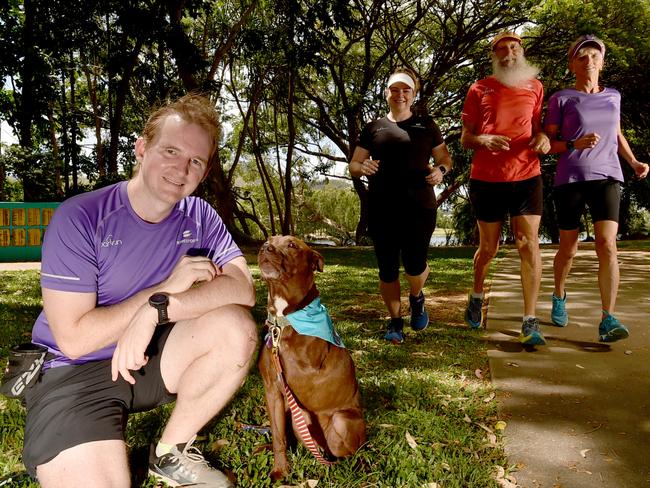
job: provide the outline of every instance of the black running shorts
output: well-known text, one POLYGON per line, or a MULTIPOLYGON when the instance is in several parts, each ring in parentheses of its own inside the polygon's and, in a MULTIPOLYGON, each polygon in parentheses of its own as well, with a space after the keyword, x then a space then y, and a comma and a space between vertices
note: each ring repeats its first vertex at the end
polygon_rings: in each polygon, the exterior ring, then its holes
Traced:
POLYGON ((619 216, 621 193, 620 182, 610 179, 568 183, 554 188, 553 193, 558 227, 562 230, 573 230, 579 228, 581 217, 588 204, 593 223, 607 220, 619 223, 619 216))
POLYGON ((526 180, 511 182, 488 182, 471 179, 469 195, 476 218, 480 221, 492 223, 505 221, 508 214, 512 217, 523 215, 541 215, 543 206, 543 185, 541 175, 526 180))
POLYGON ((395 282, 399 277, 400 257, 406 273, 411 276, 417 276, 423 273, 427 265, 427 260, 431 237, 435 229, 436 223, 437 210, 415 206, 402 211, 395 209, 371 209, 369 227, 369 231, 372 238, 378 266, 380 280, 386 283, 395 282))
POLYGON ((46 370, 35 385, 26 392, 27 415, 24 438, 23 461, 30 475, 36 479, 36 467, 53 459, 62 451, 80 444, 94 441, 123 439, 128 413, 149 410, 157 406, 174 401, 176 396, 167 391, 163 382, 160 370, 161 353, 173 325, 158 326, 147 351, 150 360, 142 369, 132 372, 136 383, 132 386, 120 376, 114 383, 111 378, 111 360, 96 361, 76 366, 62 366, 46 370))

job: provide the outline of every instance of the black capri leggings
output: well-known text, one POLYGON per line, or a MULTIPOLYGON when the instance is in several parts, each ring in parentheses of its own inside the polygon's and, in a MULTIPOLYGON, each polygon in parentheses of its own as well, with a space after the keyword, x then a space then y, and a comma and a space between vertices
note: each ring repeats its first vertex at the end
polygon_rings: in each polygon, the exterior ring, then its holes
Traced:
POLYGON ((412 276, 418 276, 426 269, 428 251, 432 234, 435 230, 437 210, 427 208, 415 207, 398 212, 394 210, 378 209, 371 209, 369 231, 372 238, 378 266, 380 280, 386 283, 394 282, 399 278, 400 256, 406 273, 412 276))

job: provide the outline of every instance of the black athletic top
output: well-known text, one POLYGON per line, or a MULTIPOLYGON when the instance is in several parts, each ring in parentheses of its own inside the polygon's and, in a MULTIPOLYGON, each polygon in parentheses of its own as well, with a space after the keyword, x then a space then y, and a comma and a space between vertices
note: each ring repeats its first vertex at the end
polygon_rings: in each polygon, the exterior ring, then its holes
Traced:
POLYGON ((429 173, 429 163, 433 149, 444 142, 441 132, 431 116, 418 116, 414 115, 404 121, 394 122, 385 117, 367 124, 361 132, 358 145, 369 151, 372 159, 380 160, 378 172, 368 178, 371 206, 388 207, 403 206, 400 204, 418 204, 426 208, 435 208, 435 194, 432 186, 426 183, 425 178, 429 173))

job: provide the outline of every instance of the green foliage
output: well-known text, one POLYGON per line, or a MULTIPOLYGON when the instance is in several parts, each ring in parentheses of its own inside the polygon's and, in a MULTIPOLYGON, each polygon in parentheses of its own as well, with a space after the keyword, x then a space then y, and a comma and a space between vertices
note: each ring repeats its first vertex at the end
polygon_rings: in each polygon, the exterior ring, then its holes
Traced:
MULTIPOLYGON (((209 94, 223 113, 224 135, 220 142, 219 177, 206 183, 207 198, 219 205, 230 228, 255 238, 283 229, 312 231, 311 214, 303 205, 311 198, 303 183, 318 179, 349 158, 363 124, 386 113, 383 85, 390 71, 400 65, 411 67, 421 76, 422 87, 416 109, 432 113, 443 130, 458 168, 445 179, 465 187, 470 154, 453 144, 459 138, 461 106, 470 83, 490 73, 488 40, 499 30, 517 27, 524 35, 528 56, 539 65, 547 96, 572 82, 564 57, 569 44, 579 33, 594 32, 607 44, 606 67, 601 80, 622 92, 622 127, 639 159, 648 159, 650 112, 648 65, 650 61, 650 3, 642 0, 459 1, 305 1, 198 0, 162 2, 95 0, 36 2, 8 0, 0 8, 0 73, 6 82, 0 90, 0 115, 18 133, 27 164, 17 176, 30 198, 52 199, 93 188, 132 172, 133 142, 152 107, 194 88, 209 94), (81 148, 86 138, 101 134, 95 146, 81 148), (289 210, 295 225, 287 227, 285 215, 289 210), (80 181, 74 189, 73 170, 80 181)), ((627 169, 621 230, 632 233, 631 211, 650 207, 650 185, 632 180, 627 169)), ((541 229, 551 240, 557 234, 549 207, 541 229)), ((546 182, 552 178, 552 164, 544 167, 546 182)), ((346 231, 351 226, 337 222, 346 231)))
MULTIPOLYGON (((472 248, 435 248, 428 257, 432 272, 425 289, 433 321, 427 330, 417 334, 407 331, 407 341, 401 348, 388 344, 382 338, 386 310, 377 292, 377 273, 372 250, 358 247, 340 249, 320 248, 325 258, 325 271, 317 276, 320 292, 337 328, 354 357, 368 424, 369 442, 359 453, 328 468, 318 464, 302 445, 289 451, 292 473, 284 482, 293 487, 314 478, 327 487, 411 487, 435 482, 446 487, 497 487, 493 473, 497 466, 507 466, 502 446, 486 437, 484 426, 492 429, 499 418, 490 383, 475 376, 475 369, 487 370, 485 343, 478 334, 467 330, 462 324, 462 306, 439 309, 438 305, 448 300, 464 303, 466 290, 471 282, 472 248)), ((261 378, 254 367, 243 387, 222 413, 201 431, 197 443, 215 465, 234 474, 239 486, 263 487, 274 486, 269 477, 273 461, 268 436, 241 429, 241 424, 267 425, 261 378)), ((14 324, 14 328, 2 328, 3 344, 10 345, 28 334, 39 307, 38 273, 34 272, 2 272, 0 278, 0 317, 4 324, 14 324)), ((157 439, 171 410, 169 405, 130 417, 126 434, 135 486, 155 487, 155 481, 145 478, 148 445, 157 439)), ((0 476, 21 471, 20 457, 24 411, 18 402, 0 399, 0 476)), ((261 327, 265 314, 266 287, 261 282, 258 267, 252 266, 257 285, 257 304, 253 312, 261 327)), ((20 486, 33 487, 23 476, 20 486)), ((5 345, 0 351, 0 357, 5 357, 8 349, 5 345)))

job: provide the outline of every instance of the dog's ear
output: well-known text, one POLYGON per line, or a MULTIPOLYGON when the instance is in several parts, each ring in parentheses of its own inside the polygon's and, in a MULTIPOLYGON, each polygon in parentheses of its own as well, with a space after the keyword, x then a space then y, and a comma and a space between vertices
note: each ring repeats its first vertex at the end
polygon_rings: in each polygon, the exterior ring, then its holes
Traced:
POLYGON ((318 252, 314 250, 312 250, 312 261, 313 269, 322 272, 324 268, 324 259, 322 255, 318 252))

